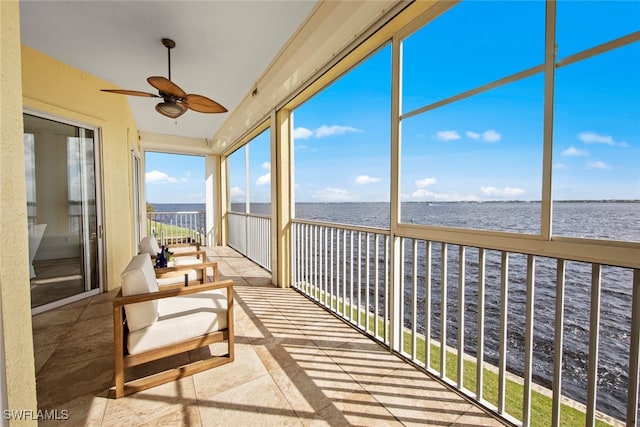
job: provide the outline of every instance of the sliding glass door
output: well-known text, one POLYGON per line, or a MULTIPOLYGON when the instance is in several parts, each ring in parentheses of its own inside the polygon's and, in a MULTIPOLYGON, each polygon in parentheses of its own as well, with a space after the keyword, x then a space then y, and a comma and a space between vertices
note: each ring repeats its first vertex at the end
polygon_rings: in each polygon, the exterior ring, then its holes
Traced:
POLYGON ((101 207, 99 193, 100 183, 97 130, 30 115, 24 113, 24 140, 29 239, 29 261, 32 310, 38 312, 99 292, 101 279, 101 207))

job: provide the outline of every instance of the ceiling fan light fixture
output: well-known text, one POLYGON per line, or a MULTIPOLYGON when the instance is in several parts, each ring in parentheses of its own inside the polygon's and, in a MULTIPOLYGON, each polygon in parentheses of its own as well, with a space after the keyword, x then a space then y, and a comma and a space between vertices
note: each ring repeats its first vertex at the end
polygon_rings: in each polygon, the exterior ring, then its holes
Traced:
POLYGON ((155 108, 157 112, 167 117, 172 118, 176 118, 182 115, 187 110, 186 106, 180 103, 172 102, 162 102, 157 104, 155 108))

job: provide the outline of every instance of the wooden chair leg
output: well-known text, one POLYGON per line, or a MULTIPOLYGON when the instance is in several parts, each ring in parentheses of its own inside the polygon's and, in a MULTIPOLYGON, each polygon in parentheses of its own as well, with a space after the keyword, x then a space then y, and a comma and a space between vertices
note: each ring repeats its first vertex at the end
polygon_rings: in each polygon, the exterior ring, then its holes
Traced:
POLYGON ((123 307, 114 307, 113 311, 114 327, 114 368, 115 390, 115 397, 118 398, 124 396, 124 382, 125 378, 124 361, 124 336, 123 313, 122 315, 123 307))

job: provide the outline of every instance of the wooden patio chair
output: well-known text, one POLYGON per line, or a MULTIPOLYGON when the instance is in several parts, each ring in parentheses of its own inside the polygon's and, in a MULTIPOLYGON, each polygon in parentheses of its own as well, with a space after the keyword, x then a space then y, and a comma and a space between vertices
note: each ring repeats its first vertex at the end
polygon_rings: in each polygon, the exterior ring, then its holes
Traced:
MULTIPOLYGON (((207 260, 206 251, 200 250, 198 245, 198 250, 192 251, 183 251, 174 253, 174 267, 178 267, 189 266, 196 271, 197 279, 204 283, 207 281, 207 269, 211 268, 213 272, 213 280, 217 282, 218 278, 217 262, 207 260)), ((154 261, 157 254, 160 253, 161 249, 157 242, 156 238, 152 236, 145 236, 138 244, 139 253, 146 253, 150 255, 154 261)), ((167 267, 170 269, 173 267, 167 267)))
POLYGON ((233 281, 229 280, 159 290, 150 257, 146 254, 134 256, 122 274, 122 288, 113 302, 115 374, 115 398, 117 398, 234 361, 233 281), (129 381, 125 380, 128 368, 200 348, 221 341, 227 341, 226 354, 216 355, 129 381))

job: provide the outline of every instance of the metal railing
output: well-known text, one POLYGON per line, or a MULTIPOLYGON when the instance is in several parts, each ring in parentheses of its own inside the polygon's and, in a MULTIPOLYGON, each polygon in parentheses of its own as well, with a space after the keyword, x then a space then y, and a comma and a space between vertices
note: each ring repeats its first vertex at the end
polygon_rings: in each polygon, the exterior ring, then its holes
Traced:
POLYGON ((205 242, 205 212, 201 211, 185 211, 183 212, 147 212, 146 230, 148 235, 156 237, 161 244, 198 243, 204 246, 205 242))
POLYGON ((263 215, 233 212, 227 212, 228 238, 228 244, 233 248, 267 270, 271 272, 271 217, 267 215, 263 215))
POLYGON ((569 419, 594 426, 596 419, 615 425, 636 425, 638 410, 638 356, 640 349, 640 270, 519 253, 397 236, 395 251, 398 287, 395 293, 392 288, 390 234, 388 230, 295 220, 292 227, 292 274, 294 287, 380 342, 387 345, 417 366, 433 374, 511 423, 526 425, 562 425, 569 419))

